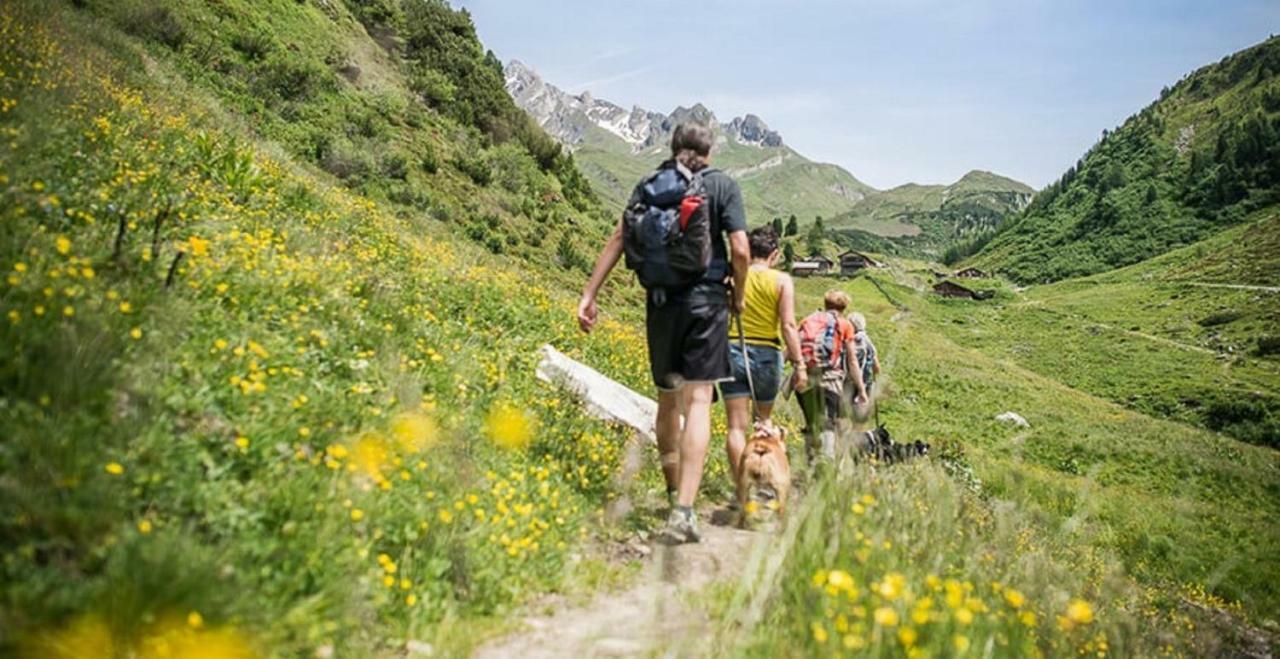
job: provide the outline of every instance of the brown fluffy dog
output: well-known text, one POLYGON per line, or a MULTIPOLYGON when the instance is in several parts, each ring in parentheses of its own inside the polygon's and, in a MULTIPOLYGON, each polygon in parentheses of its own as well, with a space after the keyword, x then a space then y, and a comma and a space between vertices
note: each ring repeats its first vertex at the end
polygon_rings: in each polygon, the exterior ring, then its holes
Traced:
POLYGON ((784 512, 791 484, 789 464, 786 451, 786 430, 769 422, 755 424, 752 436, 748 440, 739 463, 734 471, 741 514, 740 524, 744 527, 759 519, 779 519, 784 512))

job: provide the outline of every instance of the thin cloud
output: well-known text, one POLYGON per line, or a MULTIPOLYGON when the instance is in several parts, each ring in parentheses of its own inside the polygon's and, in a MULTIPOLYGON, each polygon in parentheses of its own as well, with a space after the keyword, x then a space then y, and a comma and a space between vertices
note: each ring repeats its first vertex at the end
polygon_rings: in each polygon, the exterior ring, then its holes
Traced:
POLYGON ((647 66, 626 71, 605 77, 586 81, 569 86, 573 89, 577 89, 585 91, 591 91, 594 95, 598 87, 614 83, 639 76, 651 71, 655 67, 647 66))

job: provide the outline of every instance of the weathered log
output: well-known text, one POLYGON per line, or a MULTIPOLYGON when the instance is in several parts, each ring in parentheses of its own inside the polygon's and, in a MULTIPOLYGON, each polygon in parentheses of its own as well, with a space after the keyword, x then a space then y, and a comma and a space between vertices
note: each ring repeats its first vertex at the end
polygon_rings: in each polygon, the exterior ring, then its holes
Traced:
POLYGON ((536 371, 538 379, 566 388, 582 401, 588 413, 603 420, 625 424, 652 442, 655 438, 654 428, 657 409, 657 402, 642 395, 611 379, 596 370, 565 355, 550 345, 544 345, 540 350, 541 358, 536 371))

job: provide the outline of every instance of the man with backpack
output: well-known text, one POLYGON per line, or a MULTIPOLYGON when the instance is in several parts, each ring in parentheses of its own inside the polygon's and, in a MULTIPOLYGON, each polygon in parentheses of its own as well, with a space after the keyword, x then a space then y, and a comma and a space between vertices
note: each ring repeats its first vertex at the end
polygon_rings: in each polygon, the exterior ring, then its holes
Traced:
MULTIPOLYGON (((854 326, 841 315, 850 303, 849 295, 837 290, 831 290, 824 295, 824 309, 813 313, 802 321, 799 330, 802 357, 808 370, 809 388, 802 390, 796 389, 805 419, 806 452, 811 461, 819 455, 828 458, 835 458, 835 437, 837 422, 845 413, 842 401, 847 365, 856 351, 854 326)), ((855 389, 855 403, 866 400, 866 392, 860 369, 851 368, 855 389)))
POLYGON ((598 319, 597 296, 611 270, 625 254, 627 268, 634 270, 646 292, 646 330, 652 377, 659 391, 656 436, 672 511, 658 538, 669 543, 697 542, 700 538, 693 509, 710 438, 710 413, 715 383, 731 378, 729 355, 729 316, 742 310, 750 255, 742 196, 736 181, 708 165, 714 137, 710 128, 694 122, 678 125, 672 136, 672 158, 641 180, 634 190, 621 219, 598 258, 578 305, 577 316, 582 331, 589 332, 598 319), (732 290, 725 282, 732 277, 732 290))

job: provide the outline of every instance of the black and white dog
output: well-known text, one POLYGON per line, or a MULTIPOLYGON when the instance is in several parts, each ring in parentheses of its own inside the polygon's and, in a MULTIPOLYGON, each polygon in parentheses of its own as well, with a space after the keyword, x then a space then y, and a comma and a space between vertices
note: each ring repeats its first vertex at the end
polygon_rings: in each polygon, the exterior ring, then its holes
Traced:
POLYGON ((919 440, 908 443, 899 443, 894 441, 885 427, 881 425, 874 429, 857 433, 854 437, 854 453, 856 458, 864 455, 869 456, 882 463, 890 463, 901 462, 914 458, 929 455, 930 445, 919 440))

